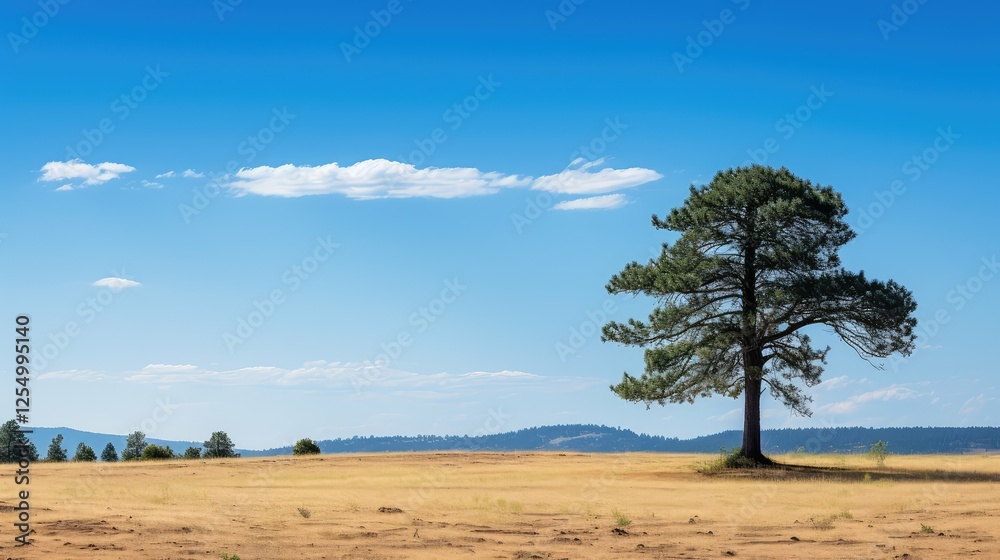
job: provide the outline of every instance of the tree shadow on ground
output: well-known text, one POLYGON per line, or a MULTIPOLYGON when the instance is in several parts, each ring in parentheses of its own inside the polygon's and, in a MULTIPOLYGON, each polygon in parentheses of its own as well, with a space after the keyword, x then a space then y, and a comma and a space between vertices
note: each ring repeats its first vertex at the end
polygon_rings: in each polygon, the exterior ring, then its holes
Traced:
POLYGON ((853 482, 875 482, 879 481, 902 482, 912 481, 916 482, 927 481, 954 482, 1000 482, 1000 473, 996 473, 961 470, 892 468, 888 467, 874 468, 799 465, 776 463, 772 466, 753 469, 726 469, 704 473, 709 476, 732 478, 741 478, 794 481, 799 480, 819 480, 853 482))

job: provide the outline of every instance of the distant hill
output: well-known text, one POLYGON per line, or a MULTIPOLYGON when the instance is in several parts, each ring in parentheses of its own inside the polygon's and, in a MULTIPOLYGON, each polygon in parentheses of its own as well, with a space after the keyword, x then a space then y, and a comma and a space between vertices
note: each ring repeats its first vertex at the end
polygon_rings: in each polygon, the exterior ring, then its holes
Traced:
MULTIPOLYGON (((733 430, 685 440, 636 433, 630 430, 596 425, 559 425, 530 428, 511 432, 474 437, 466 436, 375 436, 316 441, 323 453, 435 451, 564 451, 597 452, 652 451, 659 452, 718 452, 721 447, 732 448, 740 445, 742 436, 740 431, 733 430)), ((762 430, 762 446, 767 453, 780 453, 796 451, 854 453, 866 451, 871 443, 881 440, 889 442, 889 451, 896 454, 979 453, 1000 451, 1000 427, 970 427, 948 428, 931 427, 887 428, 838 427, 830 428, 762 430)), ((124 446, 126 436, 100 434, 65 428, 34 428, 35 433, 29 435, 43 457, 52 438, 61 433, 64 437, 64 447, 71 456, 79 442, 84 441, 99 454, 108 442, 112 442, 119 453, 124 446)), ((291 446, 262 450, 236 449, 243 457, 289 455, 292 451, 291 446)), ((171 446, 175 452, 181 453, 189 446, 201 447, 201 442, 186 442, 147 438, 148 442, 171 446)))

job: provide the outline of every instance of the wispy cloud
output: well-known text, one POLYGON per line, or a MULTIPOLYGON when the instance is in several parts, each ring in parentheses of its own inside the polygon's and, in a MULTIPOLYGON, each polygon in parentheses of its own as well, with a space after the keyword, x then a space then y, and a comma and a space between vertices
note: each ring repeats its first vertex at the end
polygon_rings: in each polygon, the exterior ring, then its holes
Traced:
POLYGON ((998 400, 994 397, 990 397, 984 393, 966 400, 960 410, 960 414, 964 416, 968 416, 983 410, 989 403, 998 400))
POLYGON ((650 169, 638 168, 617 169, 605 168, 595 171, 591 170, 605 163, 603 158, 588 162, 581 159, 575 161, 568 168, 557 174, 538 177, 532 183, 531 188, 535 190, 542 190, 556 193, 582 195, 602 194, 635 187, 660 179, 662 175, 650 169))
POLYGON ((205 174, 201 172, 198 172, 192 169, 186 169, 182 174, 183 177, 188 178, 201 178, 205 177, 205 174))
POLYGON ((119 291, 128 288, 141 286, 141 283, 127 279, 115 277, 106 277, 108 278, 103 278, 92 283, 93 286, 102 287, 106 287, 114 291, 119 291))
POLYGON ((225 370, 218 370, 187 364, 150 364, 139 370, 127 372, 117 378, 126 382, 159 384, 190 383, 243 386, 264 386, 353 390, 373 390, 453 392, 460 390, 495 389, 501 386, 513 387, 528 384, 535 387, 558 386, 560 391, 575 390, 591 386, 601 380, 585 378, 543 376, 526 372, 507 370, 490 372, 478 371, 456 374, 445 372, 429 374, 420 374, 379 366, 369 362, 329 362, 320 360, 306 363, 296 369, 271 366, 256 366, 225 370))
POLYGON ((171 178, 175 176, 176 174, 173 170, 158 174, 154 177, 157 179, 167 178, 171 178))
POLYGON ((892 385, 892 386, 852 396, 846 400, 817 407, 815 412, 823 414, 842 414, 856 411, 859 405, 869 402, 878 401, 903 400, 920 396, 920 393, 902 385, 892 385))
POLYGON ((562 201, 553 206, 553 209, 566 211, 579 210, 597 210, 616 209, 624 206, 629 202, 623 193, 606 195, 562 201))
POLYGON ((66 162, 51 161, 41 167, 42 174, 38 181, 62 181, 83 179, 82 185, 97 185, 116 178, 125 173, 135 171, 134 167, 119 163, 106 162, 97 164, 88 164, 79 159, 74 159, 66 162))
POLYGON ((94 381, 106 381, 109 377, 102 373, 90 370, 82 370, 74 369, 72 370, 65 370, 41 373, 37 379, 55 380, 94 381))

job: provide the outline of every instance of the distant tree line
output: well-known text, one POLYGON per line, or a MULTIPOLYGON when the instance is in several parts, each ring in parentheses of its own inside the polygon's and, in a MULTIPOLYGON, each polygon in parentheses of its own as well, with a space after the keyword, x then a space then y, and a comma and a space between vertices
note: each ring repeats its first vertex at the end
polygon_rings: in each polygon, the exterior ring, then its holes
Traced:
MULTIPOLYGON (((232 440, 224 431, 213 432, 202 448, 190 446, 181 454, 175 453, 169 445, 148 444, 144 432, 136 431, 126 436, 126 444, 120 455, 121 461, 172 459, 227 458, 239 457, 232 440)), ((27 458, 32 461, 39 461, 39 456, 36 446, 27 437, 15 420, 11 420, 0 426, 0 463, 8 463, 17 462, 21 457, 22 449, 27 450, 27 458)), ((98 460, 98 456, 92 447, 82 442, 77 445, 75 452, 71 459, 63 446, 64 438, 62 434, 58 434, 51 441, 44 460, 48 462, 64 462, 70 460, 77 462, 94 462, 98 460)), ((119 462, 119 455, 113 444, 109 442, 104 448, 99 459, 104 462, 119 462)))

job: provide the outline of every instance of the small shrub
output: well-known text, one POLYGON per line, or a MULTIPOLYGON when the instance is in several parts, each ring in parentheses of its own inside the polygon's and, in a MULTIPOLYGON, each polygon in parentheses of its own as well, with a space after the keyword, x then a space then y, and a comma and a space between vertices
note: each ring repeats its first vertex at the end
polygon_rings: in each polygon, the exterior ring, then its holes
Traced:
POLYGON ((830 516, 817 519, 813 518, 811 520, 813 527, 819 530, 829 530, 834 528, 834 524, 833 522, 838 516, 830 516))
POLYGON ((174 454, 172 450, 169 446, 162 446, 155 444, 149 444, 143 451, 140 456, 141 459, 146 460, 153 460, 170 459, 174 458, 174 454))
POLYGON ((220 556, 221 560, 240 560, 239 556, 234 554, 232 555, 225 553, 221 553, 220 556))
POLYGON ((931 527, 927 525, 923 524, 921 524, 921 532, 931 534, 935 533, 935 530, 931 527))
POLYGON ((888 454, 887 447, 888 449, 888 443, 880 440, 871 445, 867 454, 870 459, 875 462, 878 468, 884 467, 885 460, 888 454))
POLYGON ((305 508, 301 507, 300 507, 296 509, 302 517, 307 519, 311 517, 311 511, 305 508))
POLYGON ((612 513, 616 520, 618 526, 621 527, 629 526, 632 521, 623 513, 616 509, 612 513))

